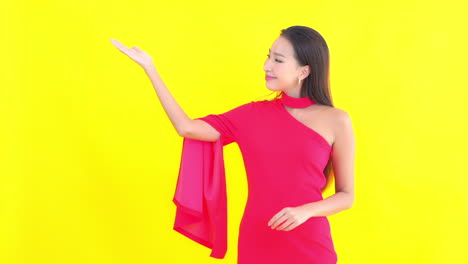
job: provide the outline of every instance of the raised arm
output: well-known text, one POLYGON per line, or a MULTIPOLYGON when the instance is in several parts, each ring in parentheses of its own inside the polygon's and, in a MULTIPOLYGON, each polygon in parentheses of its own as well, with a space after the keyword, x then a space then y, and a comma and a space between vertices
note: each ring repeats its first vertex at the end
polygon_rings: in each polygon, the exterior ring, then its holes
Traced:
POLYGON ((118 48, 123 53, 139 64, 144 70, 150 79, 156 93, 162 106, 176 131, 180 136, 205 141, 216 141, 220 136, 219 132, 207 123, 202 120, 192 119, 184 112, 163 82, 156 68, 150 55, 137 47, 129 48, 116 40, 111 39, 112 44, 118 48))
POLYGON ((220 136, 219 132, 207 123, 201 120, 193 119, 189 118, 166 87, 155 67, 149 67, 144 70, 150 79, 158 97, 167 115, 180 136, 205 141, 216 141, 220 136))

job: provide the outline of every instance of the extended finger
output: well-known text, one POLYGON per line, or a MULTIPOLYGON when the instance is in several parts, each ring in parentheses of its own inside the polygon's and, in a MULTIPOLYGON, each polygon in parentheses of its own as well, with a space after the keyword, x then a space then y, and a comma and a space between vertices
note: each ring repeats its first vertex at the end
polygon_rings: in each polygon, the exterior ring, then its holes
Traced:
POLYGON ((272 224, 271 228, 273 229, 277 228, 280 224, 286 220, 287 220, 287 215, 285 214, 283 215, 272 223, 272 224))
POLYGON ((113 45, 115 46, 121 51, 126 54, 128 54, 131 49, 127 47, 118 41, 114 39, 110 39, 113 45))
POLYGON ((269 226, 273 225, 276 221, 277 219, 283 215, 284 215, 285 212, 282 209, 281 211, 274 215, 268 223, 269 226))
POLYGON ((278 230, 282 230, 287 227, 291 224, 294 223, 294 219, 292 218, 287 218, 289 219, 285 219, 287 220, 282 223, 283 224, 278 225, 276 229, 278 230))
POLYGON ((298 223, 296 222, 294 222, 282 230, 287 231, 289 231, 293 229, 297 226, 298 226, 298 223))

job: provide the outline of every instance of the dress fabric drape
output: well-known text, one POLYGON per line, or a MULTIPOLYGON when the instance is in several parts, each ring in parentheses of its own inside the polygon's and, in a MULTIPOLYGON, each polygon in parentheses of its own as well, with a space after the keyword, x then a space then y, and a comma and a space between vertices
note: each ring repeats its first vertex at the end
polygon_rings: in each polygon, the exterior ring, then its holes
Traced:
POLYGON ((207 142, 184 138, 183 149, 178 181, 173 202, 177 205, 177 211, 174 229, 189 238, 211 249, 211 257, 224 258, 227 250, 227 199, 225 173, 223 157, 223 146, 236 142, 242 154, 248 182, 248 194, 246 206, 240 223, 237 250, 237 264, 256 264, 260 263, 279 264, 337 264, 337 258, 327 217, 323 216, 310 217, 307 221, 289 231, 271 229, 267 224, 274 215, 286 207, 294 207, 322 200, 321 189, 327 184, 323 171, 330 158, 332 147, 319 133, 294 118, 277 98, 271 101, 253 101, 242 105, 221 114, 211 114, 198 119, 203 120, 217 130, 222 136, 215 142, 207 142))

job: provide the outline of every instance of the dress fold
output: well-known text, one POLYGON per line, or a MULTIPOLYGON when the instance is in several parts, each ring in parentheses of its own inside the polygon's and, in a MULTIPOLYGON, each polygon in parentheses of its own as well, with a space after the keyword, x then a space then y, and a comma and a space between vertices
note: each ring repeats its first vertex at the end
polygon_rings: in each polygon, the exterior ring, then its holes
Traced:
POLYGON ((188 138, 184 138, 183 142, 182 155, 176 188, 173 202, 177 206, 175 220, 173 229, 192 240, 206 247, 212 249, 211 257, 220 259, 224 258, 227 250, 227 200, 225 172, 223 154, 223 139, 221 136, 216 142, 202 141, 188 138))

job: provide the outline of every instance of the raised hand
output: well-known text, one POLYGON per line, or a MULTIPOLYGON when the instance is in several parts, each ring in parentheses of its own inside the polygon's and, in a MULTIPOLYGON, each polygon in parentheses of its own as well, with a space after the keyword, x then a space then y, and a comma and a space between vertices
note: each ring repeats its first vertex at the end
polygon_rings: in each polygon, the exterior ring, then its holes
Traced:
POLYGON ((150 67, 154 67, 154 64, 152 58, 149 54, 135 46, 132 47, 134 48, 129 48, 124 45, 118 41, 114 39, 110 39, 111 43, 116 47, 123 53, 129 57, 145 69, 149 68, 150 67))

